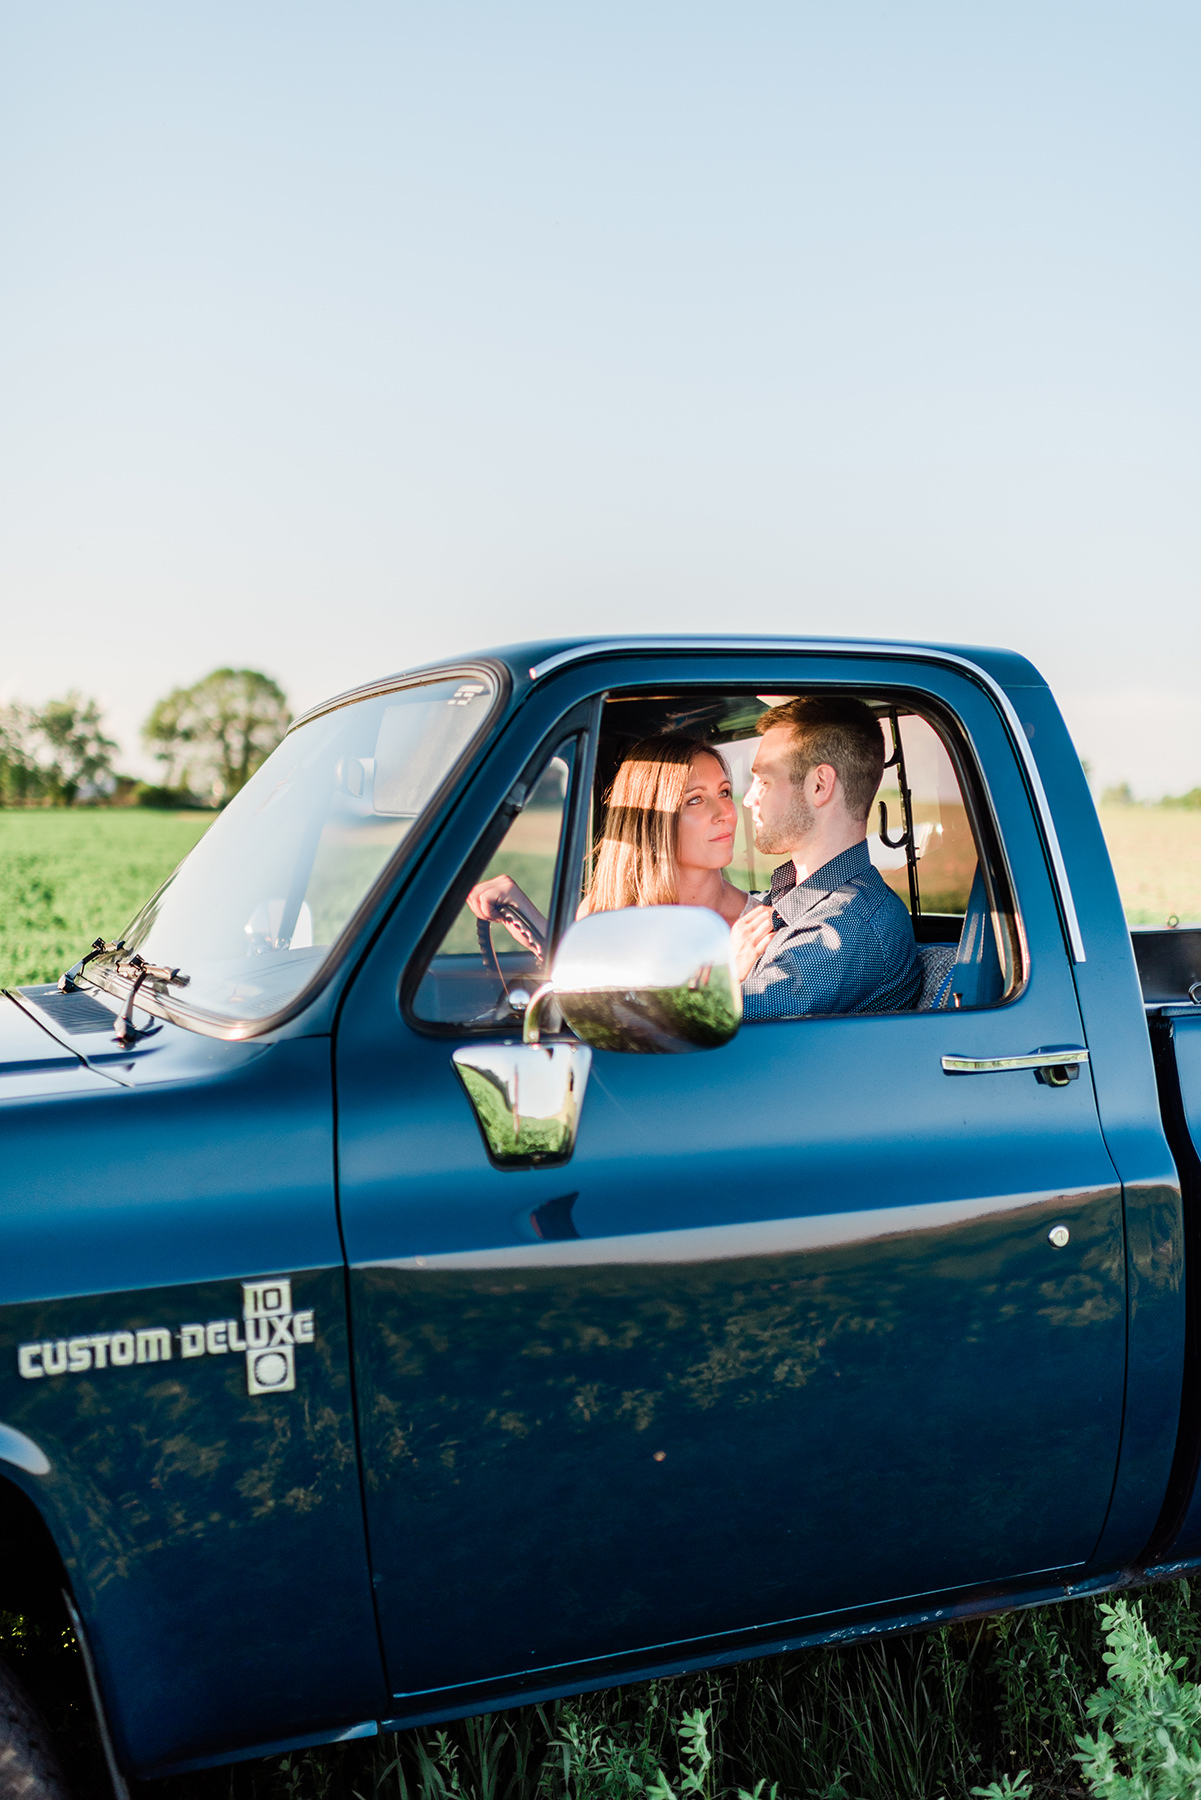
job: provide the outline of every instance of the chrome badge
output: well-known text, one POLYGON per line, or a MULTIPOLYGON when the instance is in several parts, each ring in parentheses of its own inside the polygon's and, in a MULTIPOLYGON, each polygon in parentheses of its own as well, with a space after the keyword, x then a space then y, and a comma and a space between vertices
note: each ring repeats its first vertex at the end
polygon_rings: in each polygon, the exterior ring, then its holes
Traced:
POLYGON ((183 1324, 172 1331, 165 1327, 135 1328, 18 1345, 18 1371, 22 1378, 31 1379, 152 1363, 234 1353, 245 1355, 248 1394, 261 1395, 294 1391, 296 1384, 295 1347, 315 1341, 314 1310, 293 1311, 290 1277, 242 1282, 242 1318, 183 1324))
POLYGON ((243 1282, 243 1313, 248 1393, 255 1394, 290 1391, 295 1388, 295 1345, 313 1339, 313 1315, 311 1310, 297 1314, 292 1311, 291 1280, 243 1282))

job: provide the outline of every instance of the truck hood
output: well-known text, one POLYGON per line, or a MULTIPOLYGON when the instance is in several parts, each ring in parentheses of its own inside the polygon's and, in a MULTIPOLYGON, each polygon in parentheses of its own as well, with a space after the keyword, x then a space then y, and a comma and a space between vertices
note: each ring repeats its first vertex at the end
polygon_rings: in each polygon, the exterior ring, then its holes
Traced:
POLYGON ((82 1057, 57 1040, 8 994, 0 994, 0 1101, 32 1098, 48 1095, 82 1092, 90 1088, 112 1090, 116 1085, 106 1077, 88 1068, 82 1057))
POLYGON ((4 994, 0 1001, 0 1099, 46 1091, 79 1093, 91 1088, 128 1088, 167 1082, 192 1081, 233 1074, 266 1053, 272 1040, 256 1039, 227 1041, 205 1037, 178 1025, 140 1015, 148 1025, 128 1047, 116 1041, 117 1002, 103 1004, 92 992, 81 989, 63 995, 55 984, 35 984, 4 994))

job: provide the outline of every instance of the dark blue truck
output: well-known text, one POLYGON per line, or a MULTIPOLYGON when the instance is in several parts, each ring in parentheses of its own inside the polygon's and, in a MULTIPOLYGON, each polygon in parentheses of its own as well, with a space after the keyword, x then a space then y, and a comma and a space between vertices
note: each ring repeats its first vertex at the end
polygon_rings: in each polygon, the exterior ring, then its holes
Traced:
MULTIPOLYGON (((305 716, 116 943, 99 941, 62 979, 0 1000, 0 1609, 66 1609, 85 1659, 115 1784, 778 1651, 1100 1591, 1201 1564, 1197 1246, 1201 1081, 1201 932, 1129 932, 1082 769, 1048 688, 1025 660, 1003 651, 791 639, 561 641, 475 655, 364 686, 305 716), (908 904, 923 966, 922 998, 909 1011, 742 1024, 723 922, 693 908, 575 916, 607 788, 625 749, 650 732, 682 728, 724 748, 741 783, 765 703, 832 688, 871 705, 892 747, 871 856, 908 904), (509 872, 550 921, 546 966, 503 931, 481 935, 463 896, 486 871, 509 872)), ((0 1794, 62 1791, 37 1721, 8 1679, 0 1691, 0 1794)), ((743 878, 764 882, 748 836, 743 878)))

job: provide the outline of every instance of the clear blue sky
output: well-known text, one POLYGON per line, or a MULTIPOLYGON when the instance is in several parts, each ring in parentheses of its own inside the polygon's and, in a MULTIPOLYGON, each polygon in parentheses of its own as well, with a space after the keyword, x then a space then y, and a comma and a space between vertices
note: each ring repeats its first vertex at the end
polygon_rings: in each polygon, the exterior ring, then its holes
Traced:
POLYGON ((205 0, 205 5, 8 3, 0 14, 0 482, 0 696, 40 699, 74 684, 100 696, 133 764, 140 720, 162 691, 228 661, 276 673, 298 706, 390 669, 481 644, 576 629, 745 629, 941 637, 1015 645, 1043 666, 1100 777, 1153 793, 1201 783, 1199 418, 1201 14, 1195 3, 830 1, 607 0, 604 5, 205 0))

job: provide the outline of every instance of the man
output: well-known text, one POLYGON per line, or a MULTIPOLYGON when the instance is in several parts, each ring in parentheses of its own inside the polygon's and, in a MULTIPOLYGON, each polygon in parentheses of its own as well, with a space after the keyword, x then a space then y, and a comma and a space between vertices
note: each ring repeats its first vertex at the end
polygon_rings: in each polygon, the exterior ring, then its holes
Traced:
POLYGON ((848 697, 811 695, 792 699, 765 712, 756 724, 762 741, 752 766, 753 780, 744 802, 753 812, 756 848, 790 858, 773 872, 769 903, 749 910, 734 928, 736 960, 743 981, 744 1017, 749 1020, 789 1018, 803 1015, 904 1010, 914 1006, 921 988, 921 970, 908 911, 871 864, 866 843, 868 816, 883 774, 885 747, 881 726, 866 704, 848 697))

